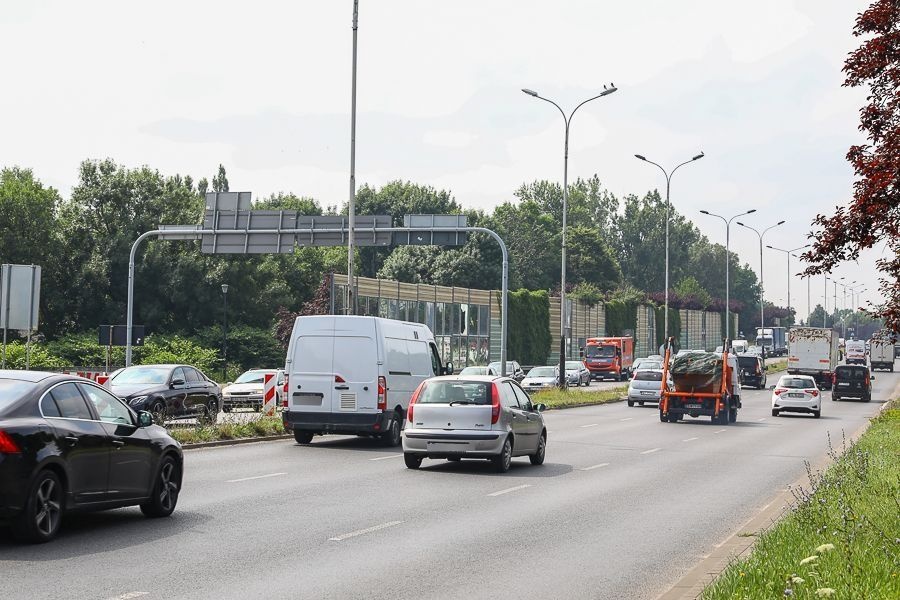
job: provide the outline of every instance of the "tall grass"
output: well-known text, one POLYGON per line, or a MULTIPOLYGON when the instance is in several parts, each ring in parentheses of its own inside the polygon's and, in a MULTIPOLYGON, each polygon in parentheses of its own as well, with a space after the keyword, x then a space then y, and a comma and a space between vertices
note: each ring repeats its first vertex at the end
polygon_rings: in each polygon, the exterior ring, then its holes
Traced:
POLYGON ((546 404, 547 408, 566 408, 615 402, 623 400, 627 391, 626 386, 611 389, 594 391, 562 391, 558 389, 547 390, 531 393, 532 402, 546 404))
POLYGON ((215 441, 266 437, 284 434, 285 432, 280 414, 271 417, 260 415, 246 421, 228 420, 214 424, 203 424, 169 427, 169 434, 183 444, 188 444, 215 441))

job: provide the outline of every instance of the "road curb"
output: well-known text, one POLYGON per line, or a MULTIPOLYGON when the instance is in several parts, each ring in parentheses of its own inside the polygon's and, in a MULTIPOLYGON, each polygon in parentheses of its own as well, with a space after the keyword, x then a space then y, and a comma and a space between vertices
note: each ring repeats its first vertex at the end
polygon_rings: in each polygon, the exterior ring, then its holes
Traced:
MULTIPOLYGON (((779 521, 791 510, 790 501, 793 497, 793 490, 809 484, 807 476, 803 476, 779 493, 766 504, 760 512, 741 525, 732 535, 714 547, 712 552, 706 556, 665 592, 658 596, 655 600, 697 600, 708 585, 713 582, 732 561, 743 558, 751 553, 759 536, 779 521)), ((848 448, 865 433, 874 419, 878 417, 892 401, 900 396, 900 384, 898 384, 875 414, 847 438, 848 448)), ((820 471, 833 463, 827 455, 815 465, 811 467, 813 471, 820 471)))
POLYGON ((278 435, 258 437, 248 438, 241 438, 226 440, 220 440, 208 442, 203 442, 186 444, 182 444, 182 449, 187 450, 207 448, 263 442, 277 441, 293 439, 293 434, 286 434, 282 435, 278 435))

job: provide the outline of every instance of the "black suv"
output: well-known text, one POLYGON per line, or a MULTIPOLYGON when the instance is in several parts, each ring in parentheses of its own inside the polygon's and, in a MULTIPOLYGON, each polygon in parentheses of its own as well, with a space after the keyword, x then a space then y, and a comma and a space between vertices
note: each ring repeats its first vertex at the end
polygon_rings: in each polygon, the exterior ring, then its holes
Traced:
POLYGON ((755 354, 740 354, 737 356, 740 372, 740 380, 742 386, 751 386, 760 389, 765 389, 767 381, 766 369, 762 357, 755 354))
POLYGON ((857 398, 867 402, 871 401, 871 381, 875 379, 870 373, 868 367, 859 365, 840 365, 836 367, 833 375, 832 400, 836 401, 847 398, 857 398))

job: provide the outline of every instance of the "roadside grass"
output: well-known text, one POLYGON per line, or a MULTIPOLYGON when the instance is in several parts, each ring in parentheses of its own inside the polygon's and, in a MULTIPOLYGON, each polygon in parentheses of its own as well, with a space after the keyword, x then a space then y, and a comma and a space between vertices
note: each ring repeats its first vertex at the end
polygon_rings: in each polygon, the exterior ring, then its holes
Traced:
POLYGON ((252 420, 242 422, 228 421, 211 425, 179 426, 169 427, 168 432, 173 438, 183 444, 192 444, 197 443, 248 438, 261 438, 285 434, 280 414, 273 417, 261 416, 252 420))
POLYGON ((530 395, 534 403, 544 403, 548 409, 570 408, 580 406, 603 404, 615 402, 623 400, 628 388, 624 386, 611 389, 594 391, 572 392, 574 391, 564 392, 557 389, 536 392, 530 395))
POLYGON ((787 358, 782 360, 772 361, 766 361, 766 374, 781 371, 787 370, 787 358))
POLYGON ((841 455, 832 448, 829 453, 835 461, 824 473, 811 471, 807 466, 811 489, 793 489, 792 512, 761 536, 749 557, 732 563, 702 594, 701 600, 795 598, 821 598, 900 599, 900 449, 900 400, 895 400, 872 423, 864 435, 841 455))

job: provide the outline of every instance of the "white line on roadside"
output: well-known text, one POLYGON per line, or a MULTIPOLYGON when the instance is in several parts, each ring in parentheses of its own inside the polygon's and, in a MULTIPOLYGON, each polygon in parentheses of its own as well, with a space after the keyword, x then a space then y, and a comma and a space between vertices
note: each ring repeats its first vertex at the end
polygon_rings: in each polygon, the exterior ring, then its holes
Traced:
POLYGON ((594 423, 590 424, 582 425, 579 427, 583 428, 587 428, 594 427, 600 425, 597 423, 594 423))
POLYGON ((391 455, 374 458, 368 459, 371 461, 377 461, 384 460, 401 457, 404 455, 402 454, 393 454, 391 455))
POLYGON ((688 442, 693 441, 699 439, 698 437, 692 437, 687 439, 681 440, 684 442, 688 442))
POLYGON ((623 418, 619 420, 621 421, 628 421, 633 419, 633 417, 626 417, 628 418, 623 418))
POLYGON ((118 596, 112 597, 106 600, 129 600, 140 597, 145 596, 149 594, 149 592, 137 591, 133 591, 118 596))
POLYGON ((726 429, 722 429, 712 432, 715 434, 719 434, 719 433, 727 431, 726 429))
POLYGON ((644 451, 643 451, 639 454, 649 454, 654 453, 661 450, 663 448, 654 448, 644 451))
POLYGON ((385 523, 379 525, 329 538, 329 541, 342 541, 351 538, 370 533, 384 529, 401 524, 404 521, 393 521, 385 523))
POLYGON ((584 471, 588 471, 604 467, 609 465, 611 463, 602 463, 598 464, 587 467, 580 469, 580 470, 584 471))
POLYGON ((500 496, 501 495, 512 492, 531 487, 530 483, 517 486, 513 487, 487 494, 487 496, 492 497, 500 496))
POLYGON ((234 479, 230 480, 226 480, 226 483, 234 483, 267 478, 275 477, 285 475, 287 474, 283 472, 274 473, 256 476, 234 479))
POLYGON ((763 417, 756 420, 759 422, 761 422, 767 420, 765 419, 767 418, 763 417))

